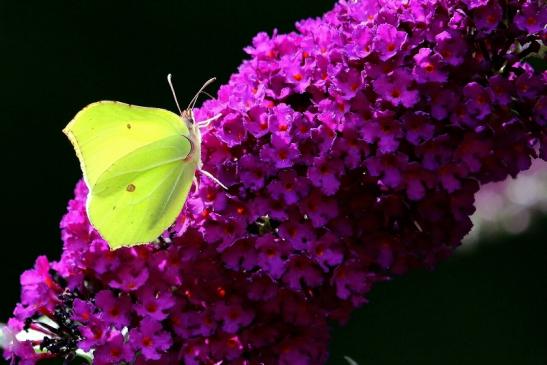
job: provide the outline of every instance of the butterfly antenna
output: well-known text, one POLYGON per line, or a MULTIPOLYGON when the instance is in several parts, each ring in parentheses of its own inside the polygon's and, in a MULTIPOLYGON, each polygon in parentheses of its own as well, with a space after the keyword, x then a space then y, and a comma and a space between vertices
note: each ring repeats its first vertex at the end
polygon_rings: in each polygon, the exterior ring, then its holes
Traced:
POLYGON ((195 95, 190 102, 187 109, 189 110, 193 109, 196 103, 199 96, 207 86, 216 81, 216 78, 213 77, 204 83, 203 85, 195 95))
POLYGON ((207 96, 211 99, 212 99, 216 98, 211 94, 205 91, 201 91, 201 93, 207 96))
POLYGON ((183 115, 182 111, 179 104, 177 96, 175 92, 174 87, 172 81, 172 75, 169 73, 167 76, 168 83, 172 92, 172 94, 178 110, 181 116, 183 115))

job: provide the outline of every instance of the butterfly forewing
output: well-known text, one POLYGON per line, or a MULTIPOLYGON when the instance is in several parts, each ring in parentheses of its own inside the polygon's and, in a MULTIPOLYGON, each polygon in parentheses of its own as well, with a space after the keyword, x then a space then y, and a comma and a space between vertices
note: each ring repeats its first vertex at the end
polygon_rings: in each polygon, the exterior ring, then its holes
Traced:
MULTIPOLYGON (((176 218, 180 212, 187 197, 195 171, 195 167, 182 160, 159 165, 148 170, 134 173, 127 172, 117 177, 109 178, 107 182, 99 181, 96 186, 106 186, 103 190, 96 193, 92 190, 88 198, 88 212, 91 223, 96 227, 112 248, 150 242, 156 239, 176 218)), ((149 153, 154 153, 152 148, 149 153)))
POLYGON ((90 188, 94 186, 100 175, 116 161, 139 148, 167 137, 178 135, 189 135, 188 129, 179 116, 169 111, 157 108, 149 108, 110 101, 103 101, 91 104, 80 111, 64 130, 72 143, 80 160, 85 180, 90 188))

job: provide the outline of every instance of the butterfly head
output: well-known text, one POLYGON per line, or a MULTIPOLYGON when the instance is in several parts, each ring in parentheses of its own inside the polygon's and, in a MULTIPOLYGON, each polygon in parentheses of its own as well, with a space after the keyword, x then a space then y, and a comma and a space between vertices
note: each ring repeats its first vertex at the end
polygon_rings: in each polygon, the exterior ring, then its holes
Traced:
POLYGON ((188 138, 191 139, 194 144, 201 144, 201 138, 200 123, 196 123, 194 115, 193 110, 187 109, 181 113, 181 117, 183 124, 187 127, 188 131, 188 138))
POLYGON ((193 112, 191 109, 187 109, 181 112, 181 117, 183 121, 183 123, 188 127, 189 131, 194 124, 195 126, 194 115, 193 117, 193 112))
POLYGON ((200 127, 202 127, 201 123, 196 123, 193 111, 192 109, 187 109, 182 112, 181 117, 184 123, 188 129, 190 136, 195 137, 201 142, 201 134, 200 127))

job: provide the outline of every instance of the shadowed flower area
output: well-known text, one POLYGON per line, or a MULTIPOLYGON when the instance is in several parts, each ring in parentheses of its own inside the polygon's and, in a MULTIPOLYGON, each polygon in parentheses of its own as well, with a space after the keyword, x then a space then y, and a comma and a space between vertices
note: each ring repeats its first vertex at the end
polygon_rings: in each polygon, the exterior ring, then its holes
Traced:
POLYGON ((43 256, 21 277, 22 297, 8 326, 14 334, 30 328, 47 336, 33 343, 14 340, 4 355, 30 365, 39 358, 55 356, 70 358, 76 349, 95 350, 94 364, 128 362, 137 364, 314 365, 326 363, 330 321, 344 323, 353 309, 366 303, 366 295, 375 284, 418 267, 433 267, 451 254, 472 227, 470 216, 474 211, 474 195, 482 184, 505 179, 529 168, 533 157, 547 158, 547 99, 545 95, 545 73, 533 69, 524 59, 537 53, 546 34, 547 9, 535 1, 466 0, 342 1, 321 18, 297 22, 297 32, 286 34, 258 34, 246 51, 249 57, 219 90, 217 98, 204 103, 196 112, 197 121, 222 114, 203 134, 203 166, 230 188, 226 191, 203 176, 174 224, 157 243, 112 251, 88 222, 85 209, 87 187, 80 181, 61 224, 64 248, 61 260, 51 263, 43 256), (31 345, 46 351, 36 355, 31 345))

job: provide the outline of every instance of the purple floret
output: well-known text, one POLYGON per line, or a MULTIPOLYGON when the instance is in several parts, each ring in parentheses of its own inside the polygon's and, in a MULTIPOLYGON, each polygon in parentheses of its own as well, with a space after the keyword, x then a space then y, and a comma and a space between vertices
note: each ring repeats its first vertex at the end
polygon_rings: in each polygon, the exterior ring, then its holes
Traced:
POLYGON ((143 358, 147 360, 159 360, 166 351, 171 347, 172 343, 171 335, 166 331, 164 330, 159 322, 151 318, 144 318, 142 320, 137 328, 133 328, 129 333, 129 341, 135 352, 139 351, 143 358))
POLYGON ((406 32, 399 30, 391 24, 380 24, 377 28, 373 44, 373 48, 378 54, 380 60, 385 61, 393 57, 400 51, 408 36, 406 32))

